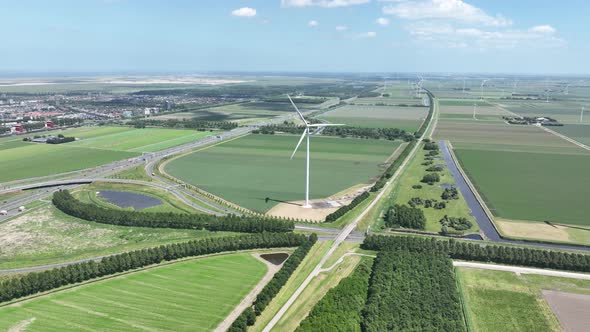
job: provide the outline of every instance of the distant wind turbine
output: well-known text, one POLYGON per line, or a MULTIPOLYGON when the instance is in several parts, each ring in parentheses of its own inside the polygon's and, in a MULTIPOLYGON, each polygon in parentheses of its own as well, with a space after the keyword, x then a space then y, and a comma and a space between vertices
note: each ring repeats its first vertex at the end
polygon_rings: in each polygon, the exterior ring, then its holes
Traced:
POLYGON ((580 123, 584 122, 583 121, 583 115, 585 107, 583 106, 581 110, 580 119, 580 123))
POLYGON ((473 119, 476 120, 476 115, 477 103, 474 103, 473 112, 473 119))
POLYGON ((485 99, 483 97, 483 92, 484 86, 487 81, 490 81, 486 79, 487 80, 482 80, 481 87, 481 96, 480 98, 481 100, 485 99))
POLYGON ((342 126, 345 124, 311 124, 307 121, 305 119, 289 95, 287 94, 288 98, 298 114, 305 126, 304 131, 293 152, 291 156, 291 160, 293 158, 304 138, 307 137, 307 142, 306 165, 306 186, 305 203, 304 208, 311 208, 311 205, 309 203, 309 187, 310 171, 309 173, 310 165, 310 128, 318 128, 318 129, 330 126, 342 126))

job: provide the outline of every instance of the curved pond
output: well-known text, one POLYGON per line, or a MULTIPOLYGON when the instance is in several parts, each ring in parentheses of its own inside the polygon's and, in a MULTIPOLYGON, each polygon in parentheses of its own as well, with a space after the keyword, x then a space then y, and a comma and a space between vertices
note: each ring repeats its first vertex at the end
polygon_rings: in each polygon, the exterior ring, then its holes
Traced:
POLYGON ((132 192, 120 191, 103 190, 98 193, 98 196, 108 202, 122 208, 127 208, 131 207, 136 210, 140 210, 156 206, 162 205, 163 203, 160 199, 150 196, 136 193, 132 192))

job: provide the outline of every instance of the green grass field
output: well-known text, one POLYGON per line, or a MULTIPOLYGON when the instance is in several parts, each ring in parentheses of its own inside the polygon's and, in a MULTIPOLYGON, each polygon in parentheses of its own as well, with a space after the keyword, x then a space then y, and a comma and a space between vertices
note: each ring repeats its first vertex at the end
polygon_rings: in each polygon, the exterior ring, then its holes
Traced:
MULTIPOLYGON (((569 137, 579 142, 590 146, 590 124, 585 125, 577 124, 567 124, 561 127, 551 127, 550 129, 569 137)), ((590 111, 588 116, 590 119, 590 111)), ((1 144, 0 147, 1 149, 1 144)))
POLYGON ((412 132, 416 131, 426 116, 428 111, 427 107, 410 107, 388 106, 356 105, 347 105, 325 113, 319 117, 333 123, 343 123, 350 126, 356 126, 374 128, 397 128, 412 132))
POLYGON ((55 174, 97 166, 119 160, 134 157, 140 154, 132 152, 83 148, 72 146, 45 144, 27 143, 27 145, 3 151, 0 166, 0 182, 55 174))
POLYGON ((572 293, 590 294, 590 281, 525 274, 517 275, 511 272, 496 271, 466 268, 458 268, 457 270, 466 304, 468 320, 473 331, 560 331, 559 324, 543 297, 540 290, 555 290, 572 293))
MULTIPOLYGON (((293 160, 288 159, 297 142, 299 136, 289 135, 250 135, 173 160, 165 167, 168 173, 189 183, 193 184, 235 203, 250 209, 263 212, 274 206, 276 202, 265 203, 266 196, 278 200, 291 201, 304 199, 305 189, 305 145, 301 146, 293 160)), ((370 183, 382 170, 381 165, 400 143, 382 140, 347 139, 320 136, 311 138, 310 187, 310 198, 324 198, 360 183, 370 183)))
POLYGON ((482 195, 494 215, 510 219, 549 221, 568 224, 583 225, 590 225, 590 221, 585 208, 588 204, 590 195, 590 183, 588 179, 588 171, 590 167, 590 154, 582 155, 538 153, 461 149, 456 149, 456 153, 463 167, 482 195))
POLYGON ((0 242, 2 246, 0 253, 0 269, 6 269, 44 265, 95 257, 143 248, 207 237, 226 236, 233 233, 172 229, 163 229, 119 226, 103 224, 87 221, 69 216, 56 209, 50 204, 41 202, 36 208, 31 207, 27 212, 0 224, 0 242))
POLYGON ((90 131, 88 134, 84 133, 67 133, 69 136, 75 134, 80 140, 75 142, 69 143, 71 146, 86 147, 100 149, 124 151, 137 152, 152 152, 183 144, 197 140, 210 135, 214 135, 214 132, 203 132, 191 130, 148 128, 139 129, 124 127, 106 127, 90 131))
POLYGON ((21 304, 0 308, 0 330, 7 330, 24 321, 31 320, 26 331, 74 331, 87 330, 120 331, 161 331, 165 330, 184 331, 211 331, 222 321, 259 281, 266 272, 266 266, 248 253, 234 254, 208 257, 177 263, 133 273, 41 297, 21 304))
MULTIPOLYGON (((407 204, 410 199, 414 197, 419 197, 423 199, 435 199, 442 202, 441 196, 444 191, 440 184, 454 185, 455 182, 449 170, 445 167, 443 171, 438 172, 441 178, 440 182, 433 185, 419 182, 425 174, 430 173, 425 170, 430 166, 421 165, 425 160, 426 151, 420 149, 410 163, 394 187, 390 200, 397 204, 407 204), (422 189, 413 189, 412 185, 422 185, 422 189)), ((474 218, 470 215, 470 210, 462 196, 459 192, 460 199, 456 200, 449 200, 447 204, 446 208, 438 210, 433 208, 425 208, 419 205, 419 208, 423 210, 427 220, 426 227, 426 231, 437 232, 441 232, 441 225, 439 221, 446 215, 450 217, 464 217, 470 220, 473 225, 466 233, 470 233, 479 231, 478 225, 474 218)), ((444 160, 436 159, 433 164, 444 164, 444 160)))
POLYGON ((24 136, 12 137, 0 139, 0 151, 2 151, 2 163, 0 163, 0 182, 9 181, 33 177, 44 176, 89 168, 116 161, 137 156, 142 152, 152 152, 191 142, 216 133, 187 130, 165 129, 153 128, 137 129, 126 127, 106 127, 85 127, 42 133, 54 135, 61 134, 78 138, 78 141, 57 145, 21 142, 24 136))

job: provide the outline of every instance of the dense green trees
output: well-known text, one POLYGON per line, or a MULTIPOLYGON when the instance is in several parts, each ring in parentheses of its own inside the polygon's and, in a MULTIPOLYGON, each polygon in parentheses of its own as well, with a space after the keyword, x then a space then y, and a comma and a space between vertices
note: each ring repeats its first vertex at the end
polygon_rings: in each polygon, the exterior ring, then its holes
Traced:
POLYGON ((472 227, 472 224, 467 218, 463 217, 449 217, 446 215, 438 222, 440 222, 442 226, 446 226, 448 230, 449 227, 454 229, 458 231, 463 231, 468 229, 472 227))
POLYGON ((423 229, 425 228, 426 220, 424 213, 421 209, 411 207, 404 205, 398 205, 396 204, 386 212, 385 221, 386 226, 394 228, 405 227, 403 228, 423 229))
POLYGON ((93 204, 80 202, 66 190, 54 193, 52 202, 58 209, 67 214, 75 217, 96 222, 115 225, 160 228, 195 229, 206 229, 212 231, 227 231, 248 233, 269 232, 286 232, 294 230, 294 223, 271 218, 258 218, 232 215, 220 216, 201 214, 159 213, 108 209, 93 204))
POLYGON ((289 257, 285 262, 280 270, 275 274, 271 280, 258 295, 253 305, 256 315, 260 315, 276 295, 281 289, 298 266, 318 239, 316 234, 312 234, 309 238, 300 245, 289 257))
POLYGON ((417 141, 413 141, 408 144, 400 154, 390 165, 384 173, 379 179, 373 186, 370 191, 375 192, 382 188, 384 186, 388 179, 390 179, 397 170, 408 156, 415 145, 417 141))
POLYGON ((438 173, 427 173, 429 174, 425 174, 422 179, 421 182, 426 183, 430 185, 432 185, 437 182, 440 182, 440 177, 438 173))
POLYGON ((362 331, 466 331, 463 317, 460 296, 457 290, 451 260, 440 253, 434 252, 412 252, 405 250, 380 252, 375 260, 370 281, 366 306, 363 312, 362 331))
MULTIPOLYGON (((322 131, 322 135, 327 136, 353 137, 357 138, 395 140, 398 139, 406 141, 410 141, 414 140, 414 136, 402 130, 395 128, 370 128, 347 126, 342 126, 340 127, 327 127, 322 131)), ((304 129, 304 127, 295 125, 285 124, 279 125, 272 125, 260 127, 258 130, 252 131, 256 134, 273 134, 276 132, 280 132, 296 134, 300 134, 304 129)))
POLYGON ((372 260, 368 259, 363 259, 355 269, 351 275, 345 278, 335 287, 329 290, 323 298, 316 304, 307 317, 299 326, 296 331, 298 332, 313 331, 360 331, 362 317, 361 314, 366 302, 369 280, 371 273, 372 260))
POLYGON ((145 119, 140 119, 136 120, 130 121, 126 123, 137 128, 144 128, 147 126, 170 128, 201 129, 213 129, 230 130, 238 127, 238 123, 227 121, 208 121, 193 119, 187 119, 179 120, 171 119, 167 120, 145 119))
POLYGON ((352 209, 365 200, 370 196, 369 192, 364 191, 361 195, 360 195, 356 197, 352 200, 350 204, 341 207, 332 213, 327 216, 326 215, 325 222, 331 222, 335 221, 342 216, 352 209))
POLYGON ((459 199, 459 193, 456 187, 452 187, 450 188, 445 188, 441 196, 442 199, 447 200, 455 199, 459 199))
POLYGON ((91 261, 74 264, 41 272, 34 272, 5 280, 0 283, 0 302, 4 302, 45 291, 95 278, 109 275, 155 264, 165 261, 172 261, 180 258, 196 256, 220 252, 260 248, 290 247, 303 245, 307 248, 309 242, 317 240, 314 233, 308 239, 305 235, 290 233, 261 233, 240 236, 213 238, 209 238, 133 251, 106 257, 99 261, 91 261))
POLYGON ((248 307, 237 317, 230 327, 227 332, 247 332, 249 326, 254 326, 256 319, 256 315, 252 307, 248 307))
POLYGON ((455 259, 469 260, 545 268, 590 272, 590 255, 581 253, 574 253, 543 249, 510 246, 486 243, 476 243, 450 239, 441 239, 410 236, 376 236, 372 235, 365 238, 361 248, 371 250, 392 250, 431 251, 440 252, 455 259))

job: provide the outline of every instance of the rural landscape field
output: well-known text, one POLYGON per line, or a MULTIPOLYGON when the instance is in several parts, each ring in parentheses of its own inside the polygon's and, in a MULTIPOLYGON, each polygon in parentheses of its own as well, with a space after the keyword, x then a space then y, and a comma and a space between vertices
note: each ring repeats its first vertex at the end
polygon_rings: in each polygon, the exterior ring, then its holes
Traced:
POLYGON ((590 31, 584 24, 590 3, 521 1, 415 0, 147 1, 7 1, 2 4, 4 36, 0 72, 0 332, 50 331, 377 332, 393 331, 504 332, 590 331, 590 72, 586 44, 590 31))

